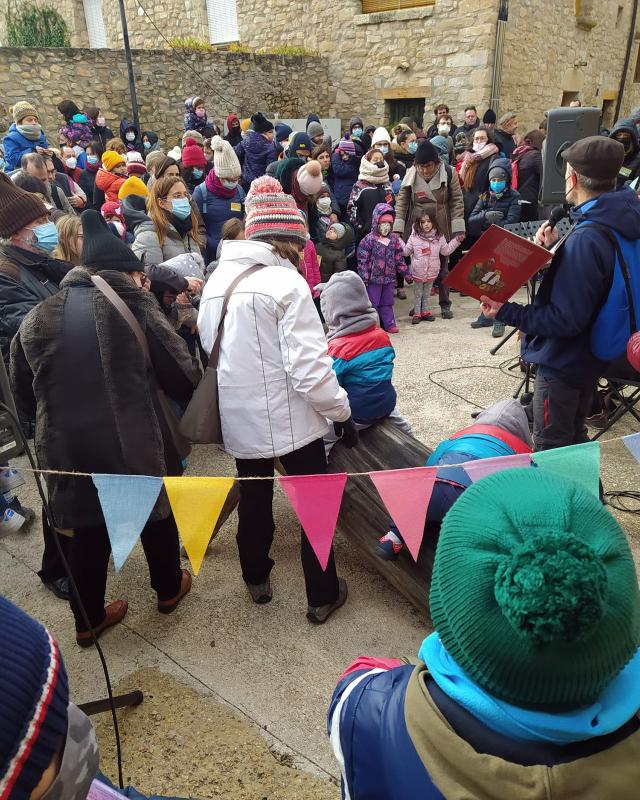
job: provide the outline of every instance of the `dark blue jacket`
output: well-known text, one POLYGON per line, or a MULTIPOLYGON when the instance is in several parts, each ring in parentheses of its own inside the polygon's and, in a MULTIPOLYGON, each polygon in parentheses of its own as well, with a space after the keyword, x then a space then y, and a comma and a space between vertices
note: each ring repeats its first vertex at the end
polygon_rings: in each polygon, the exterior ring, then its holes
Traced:
POLYGON ((480 196, 467 221, 467 233, 471 236, 478 237, 493 224, 487 220, 485 215, 487 211, 500 211, 503 215, 503 219, 496 223, 492 223, 503 227, 507 224, 513 224, 521 221, 522 213, 522 208, 520 204, 520 194, 515 190, 511 188, 512 169, 510 160, 506 158, 499 158, 491 162, 489 172, 496 167, 501 167, 508 175, 508 188, 499 198, 488 190, 480 196))
POLYGON ((342 208, 346 208, 354 183, 358 180, 359 170, 359 161, 356 156, 350 157, 348 161, 343 161, 338 153, 334 152, 331 157, 331 162, 333 174, 333 186, 334 196, 342 208))
MULTIPOLYGON (((615 257, 613 245, 603 232, 588 224, 580 224, 568 237, 556 254, 544 277, 533 304, 525 306, 511 302, 503 304, 495 319, 518 328, 526 334, 523 341, 522 353, 525 360, 543 367, 545 372, 576 386, 590 385, 601 372, 606 362, 595 357, 592 352, 591 339, 593 325, 611 290, 614 273, 615 257)), ((629 188, 614 192, 608 192, 571 210, 571 220, 575 223, 593 222, 608 226, 617 236, 623 247, 630 270, 635 275, 635 285, 640 287, 640 204, 634 192, 629 188)), ((625 304, 619 313, 619 324, 628 338, 628 309, 625 304)))
POLYGON ((263 134, 249 130, 246 136, 234 149, 242 165, 242 179, 248 185, 255 179, 265 174, 268 165, 277 158, 276 151, 273 142, 268 141, 263 134))
POLYGON ((207 189, 205 183, 201 183, 195 190, 192 196, 196 203, 203 219, 205 225, 207 238, 206 249, 207 264, 216 259, 217 248, 220 241, 222 225, 229 219, 234 218, 243 219, 245 195, 244 189, 238 185, 235 195, 231 198, 224 198, 214 194, 207 189))

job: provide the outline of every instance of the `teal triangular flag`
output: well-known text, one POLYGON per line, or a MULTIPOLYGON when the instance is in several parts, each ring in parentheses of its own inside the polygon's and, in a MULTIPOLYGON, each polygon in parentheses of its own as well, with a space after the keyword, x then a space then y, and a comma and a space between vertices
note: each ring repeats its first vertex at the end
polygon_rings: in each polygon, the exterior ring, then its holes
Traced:
POLYGON ((111 545, 116 573, 120 569, 128 557, 148 520, 163 485, 163 477, 140 476, 134 475, 95 474, 92 477, 97 490, 111 545))
POLYGON ((599 497, 600 457, 600 445, 598 441, 591 442, 536 452, 532 453, 532 460, 539 468, 573 480, 584 485, 589 491, 599 497))

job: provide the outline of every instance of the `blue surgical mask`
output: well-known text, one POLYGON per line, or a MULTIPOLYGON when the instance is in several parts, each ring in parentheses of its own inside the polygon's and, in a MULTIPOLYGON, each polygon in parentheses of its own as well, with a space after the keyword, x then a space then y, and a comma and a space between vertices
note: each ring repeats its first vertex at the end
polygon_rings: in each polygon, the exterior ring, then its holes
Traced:
POLYGON ((198 168, 194 168, 193 167, 192 172, 193 177, 197 180, 202 178, 203 174, 204 174, 203 169, 198 168))
POLYGON ((356 137, 357 138, 361 138, 363 134, 363 129, 360 127, 356 127, 352 129, 352 135, 356 137))
POLYGON ((490 187, 491 191, 497 195, 501 194, 505 191, 506 187, 506 181, 500 181, 490 180, 490 187))
POLYGON ((6 166, 6 162, 4 158, 0 158, 0 171, 4 171, 4 170, 6 166))
POLYGON ((58 232, 54 222, 48 222, 36 226, 32 229, 36 238, 35 246, 44 252, 50 253, 55 249, 58 244, 58 232))
POLYGON ((413 141, 408 144, 408 152, 411 154, 415 154, 417 150, 418 146, 417 141, 413 141))
POLYGON ((382 154, 384 155, 388 154, 389 150, 389 146, 387 145, 379 145, 378 149, 379 149, 382 154))
POLYGON ((150 149, 151 147, 151 142, 147 141, 146 140, 143 144, 144 148, 146 149, 150 149))
POLYGON ((172 213, 179 219, 185 219, 191 215, 191 205, 188 198, 180 198, 178 199, 172 199, 172 213))
POLYGON ((99 160, 98 156, 94 155, 87 155, 87 160, 88 164, 94 165, 98 164, 99 160))

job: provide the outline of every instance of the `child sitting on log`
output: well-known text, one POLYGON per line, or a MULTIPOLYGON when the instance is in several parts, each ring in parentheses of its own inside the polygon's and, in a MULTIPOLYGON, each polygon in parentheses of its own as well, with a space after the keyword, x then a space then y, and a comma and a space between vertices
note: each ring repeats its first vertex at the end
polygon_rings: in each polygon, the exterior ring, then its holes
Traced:
MULTIPOLYGON (((473 481, 459 464, 479 459, 500 457, 532 452, 532 442, 527 415, 523 407, 517 400, 509 399, 497 403, 479 414, 473 424, 454 433, 449 439, 442 441, 427 460, 426 465, 439 467, 436 481, 427 511, 425 529, 437 534, 442 520, 453 504, 473 481)), ((388 532, 379 540, 375 550, 376 554, 384 560, 396 560, 405 544, 395 524, 390 524, 388 532)))
MULTIPOLYGON (((392 384, 393 364, 395 353, 387 333, 379 327, 377 314, 371 303, 362 279, 351 270, 333 274, 323 289, 320 299, 321 310, 327 326, 328 351, 333 360, 333 367, 340 384, 347 392, 354 422, 358 431, 366 428, 385 418, 410 434, 412 428, 396 409, 396 392, 392 384)), ((327 456, 338 438, 332 429, 324 438, 327 456)))

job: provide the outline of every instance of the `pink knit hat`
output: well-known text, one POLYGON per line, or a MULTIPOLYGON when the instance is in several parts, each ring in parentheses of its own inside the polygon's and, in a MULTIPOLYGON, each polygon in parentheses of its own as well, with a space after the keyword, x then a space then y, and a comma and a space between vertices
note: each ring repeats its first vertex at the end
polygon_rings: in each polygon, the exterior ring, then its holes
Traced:
POLYGON ((125 156, 127 167, 127 171, 130 176, 133 175, 137 176, 145 174, 146 170, 146 166, 141 154, 136 151, 128 151, 125 156))
POLYGON ((323 183, 322 171, 318 161, 312 160, 300 167, 297 173, 297 178, 299 186, 303 194, 309 197, 316 195, 321 191, 323 183))
POLYGON ((293 242, 305 246, 307 239, 307 232, 305 219, 303 214, 297 207, 293 197, 284 193, 281 184, 274 178, 265 175, 253 181, 250 187, 245 203, 247 213, 245 223, 245 239, 250 240, 263 240, 276 239, 293 242))
POLYGON ((188 137, 182 151, 181 161, 183 167, 195 167, 204 168, 207 162, 202 148, 199 147, 195 139, 188 137))

